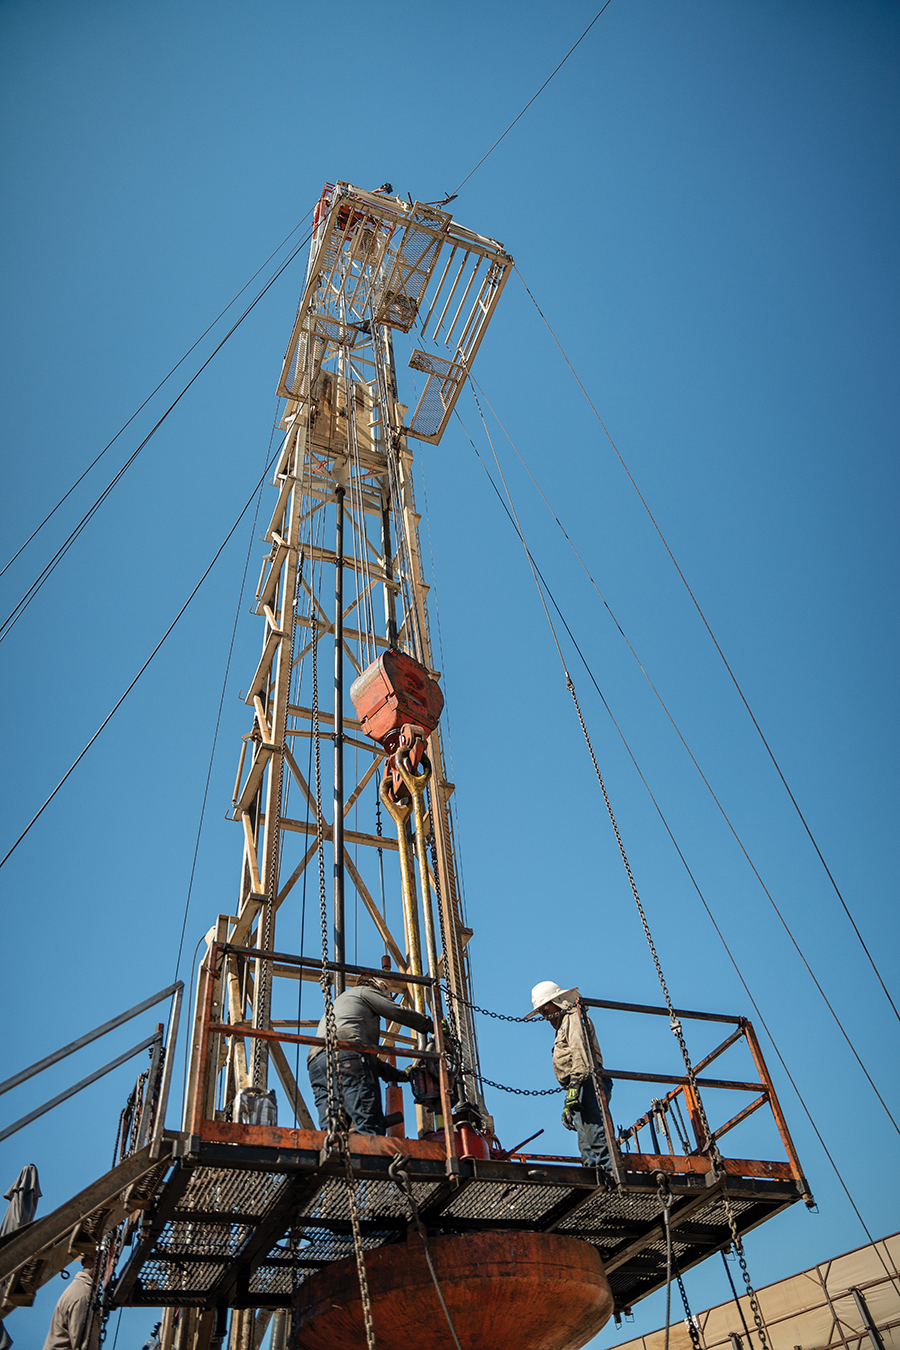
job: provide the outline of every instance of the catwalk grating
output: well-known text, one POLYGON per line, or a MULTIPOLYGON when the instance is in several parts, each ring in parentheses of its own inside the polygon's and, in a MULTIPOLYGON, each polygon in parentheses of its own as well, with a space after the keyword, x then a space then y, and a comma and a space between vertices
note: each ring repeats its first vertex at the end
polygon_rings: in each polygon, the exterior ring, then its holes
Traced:
MULTIPOLYGON (((113 1294, 113 1305, 217 1307, 287 1307, 296 1288, 325 1268, 354 1256, 348 1186, 343 1163, 312 1147, 268 1148, 193 1140, 191 1152, 177 1160, 146 1209, 135 1245, 119 1274, 113 1294)), ((374 1141, 351 1136, 353 1184, 364 1250, 406 1242, 410 1218, 407 1199, 387 1171, 396 1152, 407 1153, 405 1167, 421 1217, 432 1236, 491 1230, 546 1232, 577 1238, 595 1247, 603 1260, 619 1309, 626 1308, 665 1283, 666 1247, 656 1180, 646 1172, 627 1172, 621 1189, 605 1189, 593 1169, 535 1161, 461 1161, 458 1176, 447 1177, 443 1159, 425 1155, 413 1141, 374 1141)), ((741 1234, 802 1198, 797 1182, 728 1176, 712 1181, 692 1173, 671 1177, 673 1254, 682 1272, 731 1242, 722 1198, 726 1187, 741 1234)), ((325 1137, 304 1131, 309 1142, 325 1137)))

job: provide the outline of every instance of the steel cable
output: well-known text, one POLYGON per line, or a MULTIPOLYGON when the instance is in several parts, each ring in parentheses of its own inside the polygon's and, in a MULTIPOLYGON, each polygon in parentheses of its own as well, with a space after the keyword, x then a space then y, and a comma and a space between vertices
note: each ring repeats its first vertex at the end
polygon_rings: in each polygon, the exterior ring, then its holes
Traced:
MULTIPOLYGON (((690 868, 661 809, 650 788, 621 729, 616 721, 589 665, 551 592, 547 586, 547 592, 587 673, 640 777, 717 934, 735 971, 813 1130, 870 1244, 875 1241, 853 1197, 839 1168, 825 1142, 820 1131, 764 1017, 690 868)), ((515 521, 460 417, 461 425, 498 498, 515 529, 515 521)), ((887 1275, 900 1287, 879 1253, 879 1257, 887 1275)), ((545 585, 542 573, 537 567, 538 574, 545 585)))
MULTIPOLYGON (((514 510, 502 470, 482 414, 482 419, 510 505, 506 505, 464 424, 457 413, 458 420, 484 469, 525 550, 560 659, 569 681, 565 662, 543 593, 545 590, 588 674, 645 786, 646 780, 638 767, 637 762, 611 710, 571 629, 543 575, 533 558, 526 542, 514 510)), ((726 815, 725 817, 742 851, 843 1037, 895 1130, 900 1134, 900 1127, 880 1092, 842 1022, 823 989, 786 921, 726 815)), ((570 691, 577 705, 573 683, 570 691)), ((674 838, 666 824, 670 837, 674 838)))
MULTIPOLYGON (((250 560, 252 553, 262 494, 263 483, 260 482, 245 560, 226 661, 203 794, 190 872, 173 982, 177 981, 185 936, 189 909, 195 876, 202 830, 204 822, 213 766, 225 697, 250 560)), ((271 452, 274 430, 273 426, 267 451, 267 459, 271 452)))
POLYGON ((835 879, 829 868, 807 821, 728 661, 706 617, 656 520, 579 376, 519 270, 515 268, 529 297, 579 386, 645 510, 717 651, 790 799, 876 977, 896 1017, 900 1020, 900 1011, 891 996, 835 879))
POLYGON ((159 651, 181 618, 224 550, 251 504, 274 461, 273 456, 222 543, 176 615, 137 673, 89 741, 78 755, 55 787, 0 861, 0 868, 5 864, 98 738, 159 651))
MULTIPOLYGON (((614 832, 660 985, 670 1016, 670 1025, 678 1043, 704 1132, 711 1165, 720 1175, 724 1175, 721 1155, 709 1124, 680 1022, 676 1015, 661 965, 608 794, 581 711, 574 685, 565 662, 538 578, 537 570, 521 529, 502 470, 494 452, 516 530, 528 558, 561 662, 566 680, 614 832)), ((722 1189, 722 1202, 734 1246, 739 1255, 752 1310, 763 1350, 768 1350, 766 1329, 745 1261, 733 1205, 727 1191, 722 1189)))
POLYGON ((182 364, 268 264, 281 250, 290 238, 302 225, 311 212, 307 212, 245 284, 235 295, 167 373, 159 383, 57 502, 50 511, 0 570, 1 577, 8 569, 104 455, 182 364))
POLYGON ((99 495, 79 522, 0 625, 0 643, 6 637, 55 569, 118 483, 181 400, 241 324, 285 270, 309 240, 309 236, 297 245, 262 288, 184 387, 99 495))
MULTIPOLYGON (((661 819, 736 972, 790 1082, 821 1146, 854 1212, 870 1243, 875 1243, 872 1235, 789 1069, 720 929, 648 784, 581 650, 548 586, 547 592, 563 624, 641 779, 661 819)), ((510 510, 488 472, 474 442, 459 418, 460 423, 496 494, 527 552, 528 547, 510 510)), ((893 1276, 880 1253, 877 1254, 886 1273, 900 1289, 900 1284, 893 1276)), ((742 1269, 749 1285, 749 1276, 746 1271, 746 1263, 742 1260, 742 1269)), ((734 1243, 736 1252, 743 1257, 739 1243, 734 1243)), ((546 587, 543 576, 535 563, 534 567, 546 587)), ((848 1039, 843 1027, 838 1020, 842 1034, 848 1039)))
POLYGON ((604 4, 566 54, 533 96, 482 157, 474 167, 458 185, 453 196, 457 195, 462 188, 532 105, 580 44, 608 6, 611 0, 605 0, 604 4))

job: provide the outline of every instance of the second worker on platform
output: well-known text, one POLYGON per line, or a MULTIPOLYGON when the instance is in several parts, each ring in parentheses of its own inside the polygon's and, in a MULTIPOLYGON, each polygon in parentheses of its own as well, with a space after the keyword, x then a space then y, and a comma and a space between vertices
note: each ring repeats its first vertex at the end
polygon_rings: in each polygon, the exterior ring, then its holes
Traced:
POLYGON ((578 988, 563 990, 554 981, 543 981, 532 989, 532 1010, 525 1019, 540 1015, 552 1025, 556 1033, 553 1048, 553 1069, 559 1083, 567 1089, 562 1119, 566 1128, 577 1131, 580 1154, 584 1165, 598 1168, 610 1180, 610 1156, 603 1116, 595 1087, 598 1082, 607 1104, 613 1085, 612 1079, 602 1074, 602 1056, 593 1023, 580 1005, 578 988))
MULTIPOLYGON (((337 996, 333 1003, 337 1040, 371 1046, 379 1044, 379 1019, 396 1022, 420 1032, 430 1033, 434 1030, 431 1018, 412 1009, 396 1006, 392 1001, 390 988, 386 981, 365 977, 356 985, 337 996)), ((338 1053, 340 1095, 354 1131, 363 1134, 385 1134, 385 1124, 378 1078, 391 1082, 408 1082, 407 1075, 375 1055, 342 1048, 338 1053)), ((319 1118, 320 1129, 328 1129, 329 1096, 326 1053, 322 1047, 312 1047, 308 1059, 308 1070, 319 1118)), ((315 1035, 324 1039, 327 1033, 326 1018, 322 1016, 315 1035)))

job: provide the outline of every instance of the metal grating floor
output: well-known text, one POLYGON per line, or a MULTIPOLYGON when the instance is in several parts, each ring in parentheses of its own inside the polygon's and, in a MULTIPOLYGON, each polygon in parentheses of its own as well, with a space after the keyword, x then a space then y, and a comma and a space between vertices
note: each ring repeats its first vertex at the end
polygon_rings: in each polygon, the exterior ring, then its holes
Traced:
MULTIPOLYGON (((140 1232, 113 1290, 113 1306, 287 1307, 296 1288, 324 1267, 353 1257, 348 1185, 342 1165, 335 1160, 321 1164, 317 1149, 283 1149, 203 1142, 174 1165, 145 1212, 140 1232)), ((665 1282, 666 1249, 655 1182, 647 1173, 629 1172, 622 1190, 599 1189, 595 1171, 575 1166, 502 1162, 461 1162, 459 1179, 447 1179, 442 1161, 410 1156, 407 1170, 427 1232, 436 1236, 488 1229, 552 1232, 581 1239, 600 1251, 620 1311, 652 1292, 665 1282)), ((709 1188, 702 1176, 671 1177, 673 1251, 682 1272, 731 1241, 723 1203, 726 1186, 742 1234, 801 1198, 795 1182, 728 1177, 709 1188)), ((369 1250, 406 1240, 409 1217, 405 1198, 388 1175, 389 1157, 368 1152, 353 1155, 353 1182, 364 1247, 369 1250)))

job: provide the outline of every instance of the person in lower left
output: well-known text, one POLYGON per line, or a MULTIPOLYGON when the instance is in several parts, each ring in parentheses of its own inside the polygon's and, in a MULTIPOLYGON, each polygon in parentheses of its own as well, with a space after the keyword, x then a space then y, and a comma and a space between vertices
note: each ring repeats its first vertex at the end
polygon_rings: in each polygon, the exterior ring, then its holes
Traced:
POLYGON ((99 1350, 100 1343, 101 1319, 99 1311, 93 1307, 95 1251, 82 1257, 82 1269, 73 1276, 56 1304, 43 1350, 99 1350))
MULTIPOLYGON (((386 981, 365 977, 356 986, 347 989, 336 998, 333 1005, 338 1040, 370 1045, 379 1044, 380 1018, 399 1023, 426 1034, 434 1030, 431 1018, 412 1009, 397 1006, 393 1003, 390 987, 386 981)), ((341 1049, 338 1053, 339 1084, 344 1107, 350 1118, 352 1129, 360 1134, 385 1134, 385 1127, 379 1079, 391 1082, 408 1082, 406 1073, 391 1066, 376 1055, 341 1049)), ((308 1059, 308 1069, 319 1118, 320 1129, 327 1129, 329 1102, 326 1053, 322 1047, 312 1047, 308 1059)), ((323 1015, 315 1035, 324 1039, 326 1035, 326 1019, 323 1015)))

